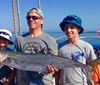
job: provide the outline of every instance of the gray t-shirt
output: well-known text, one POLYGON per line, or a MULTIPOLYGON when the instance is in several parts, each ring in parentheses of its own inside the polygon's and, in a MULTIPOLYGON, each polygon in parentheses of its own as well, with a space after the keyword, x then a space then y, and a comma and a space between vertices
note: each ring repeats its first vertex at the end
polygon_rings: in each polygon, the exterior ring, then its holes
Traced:
POLYGON ((21 51, 27 53, 48 53, 55 54, 59 51, 57 50, 58 48, 56 41, 53 37, 46 33, 42 33, 40 36, 36 37, 31 37, 27 32, 27 34, 22 36, 18 36, 16 39, 16 46, 15 47, 17 51, 21 51))
MULTIPOLYGON (((57 54, 58 52, 58 46, 55 39, 53 37, 46 33, 42 33, 40 36, 36 37, 32 37, 28 34, 30 33, 28 33, 22 36, 18 36, 16 39, 16 43, 15 47, 17 51, 21 51, 25 53, 44 53, 49 54, 47 53, 53 54, 57 54)), ((36 72, 32 72, 28 71, 26 72, 22 72, 22 74, 23 78, 24 78, 29 81, 37 85, 44 85, 45 82, 42 81, 43 75, 42 73, 36 72)))
MULTIPOLYGON (((68 43, 68 41, 64 41, 66 42, 60 44, 59 47, 60 45, 59 50, 59 54, 64 57, 71 59, 75 61, 80 62, 84 64, 87 64, 88 61, 94 59, 96 59, 96 55, 95 54, 92 46, 88 43, 82 40, 79 40, 81 41, 77 44, 68 43)), ((83 71, 83 69, 79 68, 66 68, 61 70, 60 79, 60 85, 87 85, 87 80, 86 75, 83 71)))

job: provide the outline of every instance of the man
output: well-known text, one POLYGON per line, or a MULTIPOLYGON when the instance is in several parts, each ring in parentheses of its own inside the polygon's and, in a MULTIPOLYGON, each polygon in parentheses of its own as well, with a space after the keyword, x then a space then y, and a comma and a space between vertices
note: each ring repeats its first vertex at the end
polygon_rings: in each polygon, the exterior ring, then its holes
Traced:
MULTIPOLYGON (((4 65, 0 68, 0 85, 15 85, 14 77, 15 75, 15 71, 9 67, 4 65)), ((13 42, 10 40, 12 36, 12 33, 6 29, 0 29, 0 50, 10 50, 12 49, 8 48, 8 45, 13 45, 13 42)), ((0 62, 1 62, 6 58, 0 55, 0 62)), ((1 65, 0 64, 0 66, 1 66, 1 65)))
MULTIPOLYGON (((44 22, 43 17, 44 19, 42 11, 40 9, 36 8, 33 8, 29 10, 26 17, 28 26, 29 26, 29 32, 25 34, 22 36, 18 36, 16 39, 16 43, 15 47, 17 51, 21 51, 25 53, 38 53, 55 54, 55 56, 58 52, 57 48, 58 48, 56 41, 53 37, 48 34, 43 32, 43 27, 42 29, 43 25, 44 22)), ((31 85, 43 85, 48 84, 50 83, 48 78, 46 82, 46 78, 45 80, 44 76, 42 73, 34 72, 26 71, 28 72, 22 72, 22 74, 21 74, 23 79, 29 81, 31 85)))
MULTIPOLYGON (((96 59, 96 55, 95 54, 92 46, 88 43, 82 40, 80 40, 78 36, 79 36, 79 34, 83 33, 84 30, 82 26, 82 21, 78 16, 74 15, 68 15, 68 16, 64 18, 62 22, 60 24, 61 29, 65 34, 67 37, 69 39, 64 42, 60 44, 59 45, 59 55, 73 60, 84 64, 88 64, 88 62, 94 59, 96 59)), ((62 70, 61 69, 60 78, 60 85, 88 85, 86 75, 84 71, 84 69, 78 68, 66 68, 62 70)))

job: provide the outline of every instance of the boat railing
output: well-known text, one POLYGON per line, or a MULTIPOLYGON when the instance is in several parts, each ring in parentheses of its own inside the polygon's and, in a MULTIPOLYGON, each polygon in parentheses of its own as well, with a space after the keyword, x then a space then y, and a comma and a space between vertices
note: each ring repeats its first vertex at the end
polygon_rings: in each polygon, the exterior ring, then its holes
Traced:
MULTIPOLYGON (((80 39, 87 38, 100 38, 100 36, 83 36, 79 37, 80 39)), ((61 36, 54 39, 58 40, 62 39, 67 37, 66 36, 61 36)))
MULTIPOLYGON (((95 54, 100 58, 100 44, 97 44, 100 42, 95 42, 95 44, 92 44, 92 45, 94 49, 95 54)), ((91 39, 96 40, 94 39, 99 39, 100 37, 100 36, 81 36, 78 38, 83 39, 87 39, 87 40, 91 39)), ((61 39, 65 40, 66 36, 62 36, 54 39, 56 39, 56 40, 61 42, 61 39)))

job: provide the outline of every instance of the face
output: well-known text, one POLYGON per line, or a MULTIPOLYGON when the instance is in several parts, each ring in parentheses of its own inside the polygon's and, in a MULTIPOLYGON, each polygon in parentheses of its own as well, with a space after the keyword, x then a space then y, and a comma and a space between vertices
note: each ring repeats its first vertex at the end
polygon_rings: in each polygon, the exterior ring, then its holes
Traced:
POLYGON ((6 49, 9 43, 9 41, 7 39, 0 37, 0 49, 6 49))
POLYGON ((78 36, 78 34, 80 30, 76 25, 70 23, 66 23, 64 27, 64 31, 66 35, 68 38, 69 39, 77 38, 78 36))
POLYGON ((40 29, 41 28, 41 24, 43 24, 43 18, 34 12, 38 11, 35 9, 32 10, 28 13, 26 19, 27 17, 27 22, 30 29, 40 29))

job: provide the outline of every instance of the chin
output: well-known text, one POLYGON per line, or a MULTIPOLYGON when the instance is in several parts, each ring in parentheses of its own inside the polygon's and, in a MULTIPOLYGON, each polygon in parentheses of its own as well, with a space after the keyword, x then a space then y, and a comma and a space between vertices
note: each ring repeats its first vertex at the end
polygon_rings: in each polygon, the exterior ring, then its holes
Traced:
POLYGON ((68 39, 73 39, 73 37, 69 36, 71 37, 68 36, 68 39))
POLYGON ((35 27, 34 26, 30 26, 31 29, 35 29, 35 27))

